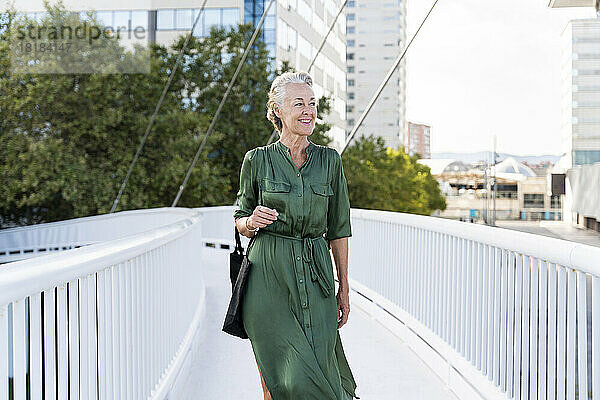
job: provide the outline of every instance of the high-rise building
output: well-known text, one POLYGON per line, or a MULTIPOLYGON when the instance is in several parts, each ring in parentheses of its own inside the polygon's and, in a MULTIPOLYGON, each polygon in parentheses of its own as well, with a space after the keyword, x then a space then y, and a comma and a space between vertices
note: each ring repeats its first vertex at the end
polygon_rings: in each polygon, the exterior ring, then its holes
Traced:
POLYGON ((406 138, 405 151, 411 156, 418 153, 422 159, 431 159, 430 138, 431 127, 427 125, 408 122, 408 133, 406 138))
MULTIPOLYGON (((406 0, 349 0, 346 7, 347 79, 347 134, 351 131, 388 72, 394 61, 401 53, 406 45, 406 0)), ((356 134, 368 136, 370 134, 383 137, 387 146, 396 148, 404 143, 407 129, 405 100, 406 96, 406 63, 404 58, 394 73, 356 134)))
POLYGON ((563 84, 563 103, 562 146, 572 166, 600 162, 600 18, 596 19, 583 19, 570 21, 563 32, 562 37, 564 47, 562 68, 563 84))
MULTIPOLYGON (((306 70, 319 45, 342 4, 342 0, 277 0, 271 7, 264 22, 262 36, 273 59, 274 66, 280 66, 283 61, 289 61, 290 66, 298 70, 306 70)), ((122 31, 129 32, 141 26, 146 35, 140 40, 132 39, 132 41, 170 45, 177 37, 190 31, 201 6, 202 1, 180 0, 176 2, 169 0, 146 1, 131 3, 109 0, 92 5, 86 0, 71 0, 64 3, 69 10, 85 12, 93 9, 106 26, 123 27, 122 31)), ((346 118, 346 66, 345 21, 343 14, 338 19, 310 73, 314 79, 314 90, 317 98, 326 95, 332 96, 331 111, 325 120, 332 125, 329 135, 333 140, 333 147, 340 149, 345 140, 346 118)), ((194 31, 194 35, 201 37, 208 34, 212 26, 230 26, 241 22, 257 24, 270 0, 208 0, 206 6, 194 31)), ((16 0, 14 5, 17 10, 38 19, 45 10, 43 0, 16 0)))

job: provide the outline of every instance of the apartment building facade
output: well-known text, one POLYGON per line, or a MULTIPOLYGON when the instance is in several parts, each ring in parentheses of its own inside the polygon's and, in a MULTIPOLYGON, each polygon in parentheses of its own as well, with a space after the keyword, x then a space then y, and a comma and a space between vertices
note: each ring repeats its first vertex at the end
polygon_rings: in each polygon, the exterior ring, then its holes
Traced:
MULTIPOLYGON (((346 7, 347 79, 347 134, 352 130, 396 59, 406 46, 406 0, 349 0, 346 7)), ((357 135, 373 135, 383 137, 387 146, 397 148, 405 143, 407 131, 406 116, 406 63, 404 59, 397 68, 375 104, 357 132, 357 135)))

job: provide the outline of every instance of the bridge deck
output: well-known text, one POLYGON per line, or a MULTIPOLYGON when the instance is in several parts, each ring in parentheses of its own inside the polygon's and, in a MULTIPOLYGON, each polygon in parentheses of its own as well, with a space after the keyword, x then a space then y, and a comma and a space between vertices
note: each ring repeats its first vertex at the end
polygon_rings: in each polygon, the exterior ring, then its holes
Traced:
MULTIPOLYGON (((207 305, 205 323, 195 339, 188 361, 192 363, 191 373, 187 376, 178 377, 173 398, 194 399, 234 399, 259 400, 263 399, 258 371, 249 341, 232 337, 222 332, 221 328, 230 293, 228 278, 228 251, 206 250, 206 264, 202 267, 205 271, 207 305)), ((351 297, 352 310, 348 322, 340 331, 346 354, 357 383, 357 394, 364 400, 404 399, 455 400, 457 399, 406 344, 394 335, 353 302, 351 297)))

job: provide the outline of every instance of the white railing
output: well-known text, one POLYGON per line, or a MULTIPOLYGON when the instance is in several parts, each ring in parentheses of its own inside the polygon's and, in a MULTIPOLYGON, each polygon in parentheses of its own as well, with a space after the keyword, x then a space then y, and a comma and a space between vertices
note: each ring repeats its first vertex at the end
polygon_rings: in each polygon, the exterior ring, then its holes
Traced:
POLYGON ((392 320, 396 330, 461 398, 563 399, 600 399, 600 248, 516 231, 430 217, 378 211, 352 209, 353 236, 350 241, 349 273, 352 288, 381 308, 381 319, 392 320))
MULTIPOLYGON (((600 248, 536 235, 438 218, 379 211, 352 209, 349 273, 353 298, 364 300, 374 316, 403 338, 461 399, 600 399, 600 248)), ((227 249, 233 239, 233 209, 227 206, 186 210, 193 214, 178 222, 118 240, 0 266, 0 399, 8 398, 8 376, 14 376, 15 399, 24 399, 28 390, 32 399, 39 399, 43 389, 47 398, 70 399, 167 398, 186 351, 202 317, 204 288, 202 284, 200 250, 205 246, 227 249), (10 350, 14 361, 6 362, 10 350)))
MULTIPOLYGON (((201 213, 190 210, 177 211, 180 215, 145 210, 145 222, 138 212, 123 212, 124 221, 112 215, 104 233, 122 238, 7 264, 0 266, 0 399, 41 399, 44 391, 46 399, 166 399, 184 359, 192 337, 198 328, 204 309, 204 289, 201 271, 201 213), (123 230, 140 232, 150 226, 152 230, 121 237, 123 230), (179 221, 159 227, 159 221, 167 221, 174 218, 179 221)), ((106 215, 90 218, 107 219, 106 215)), ((69 221, 73 226, 82 221, 69 221)))
POLYGON ((104 241, 120 238, 166 225, 189 217, 196 212, 189 209, 164 207, 164 208, 133 210, 54 222, 0 230, 0 263, 6 263, 39 256, 52 252, 62 251, 104 241))

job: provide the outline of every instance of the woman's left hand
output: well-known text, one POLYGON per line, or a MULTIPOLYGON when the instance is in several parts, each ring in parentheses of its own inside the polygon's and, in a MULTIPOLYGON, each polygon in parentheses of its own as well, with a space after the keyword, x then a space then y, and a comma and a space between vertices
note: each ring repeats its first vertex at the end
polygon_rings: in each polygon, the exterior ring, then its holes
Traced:
POLYGON ((337 328, 340 329, 347 321, 350 310, 349 293, 349 289, 344 289, 343 287, 338 289, 338 292, 336 296, 337 301, 338 313, 338 324, 337 328))

